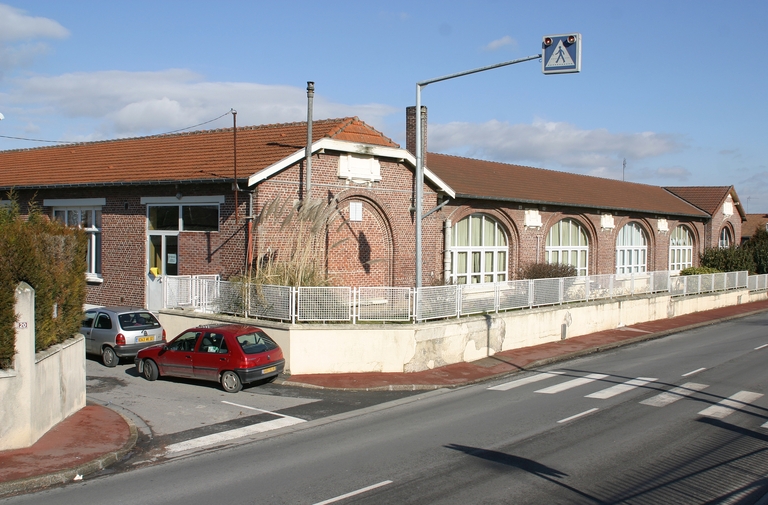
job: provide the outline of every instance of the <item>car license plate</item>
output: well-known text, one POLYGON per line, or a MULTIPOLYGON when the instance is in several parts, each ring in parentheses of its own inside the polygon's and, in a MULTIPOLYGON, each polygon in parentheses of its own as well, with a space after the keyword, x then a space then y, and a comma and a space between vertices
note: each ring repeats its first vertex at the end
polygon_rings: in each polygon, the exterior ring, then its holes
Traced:
POLYGON ((268 373, 273 372, 276 370, 276 366, 273 366, 262 370, 262 374, 264 374, 268 373))
POLYGON ((140 343, 143 342, 148 342, 156 340, 154 336, 145 336, 143 337, 139 337, 135 340, 140 343))

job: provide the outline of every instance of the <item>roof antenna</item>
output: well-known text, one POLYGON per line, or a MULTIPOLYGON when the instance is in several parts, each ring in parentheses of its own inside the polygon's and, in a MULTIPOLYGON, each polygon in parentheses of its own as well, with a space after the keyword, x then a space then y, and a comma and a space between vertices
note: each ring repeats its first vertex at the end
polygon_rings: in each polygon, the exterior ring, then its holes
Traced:
POLYGON ((625 176, 626 162, 626 158, 623 159, 622 176, 622 181, 625 181, 625 176))

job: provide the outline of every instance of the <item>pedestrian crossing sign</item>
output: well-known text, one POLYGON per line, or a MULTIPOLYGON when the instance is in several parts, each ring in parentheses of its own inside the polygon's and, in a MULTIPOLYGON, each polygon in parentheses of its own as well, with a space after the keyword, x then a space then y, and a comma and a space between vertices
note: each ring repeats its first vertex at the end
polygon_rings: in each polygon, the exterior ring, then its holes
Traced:
POLYGON ((581 34, 577 33, 570 34, 552 35, 542 37, 542 70, 544 74, 569 73, 576 73, 581 71, 581 34))

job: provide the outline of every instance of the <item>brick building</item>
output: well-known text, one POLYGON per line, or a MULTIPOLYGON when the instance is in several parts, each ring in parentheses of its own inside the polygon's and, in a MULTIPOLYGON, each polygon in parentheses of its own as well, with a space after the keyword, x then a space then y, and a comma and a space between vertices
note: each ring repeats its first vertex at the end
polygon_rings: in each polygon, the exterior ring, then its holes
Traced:
MULTIPOLYGON (((86 229, 90 236, 87 303, 96 304, 155 305, 164 275, 219 275, 225 279, 308 252, 311 260, 338 286, 413 286, 415 281, 414 136, 415 108, 406 113, 407 150, 355 117, 313 121, 311 198, 307 196, 306 122, 227 129, 0 152, 0 192, 13 189, 24 213, 32 201, 51 217, 86 229)), ((695 264, 704 248, 740 242, 744 214, 733 187, 666 188, 431 153, 425 155, 425 181, 423 190, 422 285, 450 282, 490 282, 517 278, 520 267, 536 262, 572 263, 582 275, 680 269, 695 264)))

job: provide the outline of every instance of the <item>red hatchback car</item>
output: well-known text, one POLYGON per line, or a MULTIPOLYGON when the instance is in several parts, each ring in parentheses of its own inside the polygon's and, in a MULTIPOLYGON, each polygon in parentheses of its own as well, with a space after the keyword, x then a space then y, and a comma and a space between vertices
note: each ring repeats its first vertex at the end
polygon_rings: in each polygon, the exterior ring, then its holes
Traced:
POLYGON ((225 391, 235 393, 242 389, 243 384, 275 377, 284 370, 285 362, 282 351, 278 345, 260 328, 244 325, 229 324, 225 325, 204 325, 188 329, 168 343, 145 348, 138 352, 135 362, 139 374, 149 381, 154 381, 160 376, 185 377, 219 382, 225 391))

